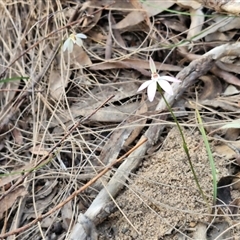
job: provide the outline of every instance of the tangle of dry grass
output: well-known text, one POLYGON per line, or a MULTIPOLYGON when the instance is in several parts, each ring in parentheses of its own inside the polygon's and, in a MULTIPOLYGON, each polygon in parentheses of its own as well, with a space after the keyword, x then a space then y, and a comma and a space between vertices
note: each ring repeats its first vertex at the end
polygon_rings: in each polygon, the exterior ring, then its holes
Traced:
MULTIPOLYGON (((1 56, 0 61, 0 78, 30 77, 19 81, 0 82, 0 120, 1 200, 5 199, 3 210, 0 211, 1 223, 1 234, 23 227, 24 231, 15 232, 17 239, 64 239, 68 237, 80 214, 86 211, 116 172, 117 168, 110 171, 93 185, 80 194, 74 196, 68 204, 62 205, 68 198, 112 162, 135 146, 145 131, 153 141, 148 145, 148 154, 153 153, 158 148, 160 128, 162 142, 167 134, 168 127, 173 125, 168 113, 157 111, 162 107, 159 95, 152 104, 146 102, 143 96, 137 95, 136 91, 142 80, 150 77, 147 61, 152 52, 157 65, 164 72, 175 75, 186 67, 189 63, 223 42, 197 43, 184 42, 188 31, 189 16, 180 16, 167 13, 159 14, 151 21, 147 19, 134 27, 118 30, 113 26, 125 17, 125 11, 111 3, 101 6, 93 1, 98 7, 91 7, 89 2, 64 0, 48 1, 23 1, 1 0, 0 5, 0 24, 1 28, 0 43, 1 56), (82 49, 75 47, 72 55, 63 52, 61 48, 64 41, 71 32, 82 32, 88 36, 82 49), (95 113, 96 108, 113 94, 116 96, 95 113), (68 130, 79 120, 81 124, 74 131, 68 130), (11 187, 18 184, 21 178, 21 185, 12 192, 11 187), (155 127, 159 130, 148 133, 148 127, 155 127), (93 113, 92 117, 81 123, 81 120, 93 113), (180 32, 174 26, 175 22, 182 28, 180 32), (60 146, 52 152, 53 147, 60 142, 60 146), (28 224, 37 219, 35 226, 28 224), (58 209, 52 213, 50 209, 58 209), (43 156, 48 156, 43 162, 43 156), (41 219, 42 214, 45 218, 41 219)), ((196 103, 203 114, 210 132, 215 133, 223 122, 239 117, 239 96, 223 97, 211 92, 211 99, 201 99, 196 103)), ((194 109, 188 100, 195 101, 197 92, 203 95, 205 90, 202 83, 190 81, 191 85, 183 87, 181 96, 185 90, 185 95, 173 108, 182 125, 191 129, 195 129, 194 109)), ((218 71, 222 65, 218 64, 218 69, 209 68, 212 74, 216 74, 225 80, 231 78, 232 84, 237 82, 232 73, 218 71)), ((126 173, 122 184, 130 188, 126 181, 131 182, 132 173, 126 173)), ((120 212, 122 207, 111 195, 110 197, 114 205, 108 215, 118 206, 120 212)), ((132 228, 139 232, 126 214, 125 216, 132 228)), ((101 222, 107 215, 102 215, 96 222, 101 222)), ((143 195, 137 194, 140 201, 144 202, 143 195)), ((153 210, 152 202, 146 206, 153 210)), ((133 161, 144 156, 134 156, 133 161)), ((208 61, 213 64, 213 58, 208 61)), ((169 99, 172 104, 175 99, 169 99)), ((175 7, 178 11, 183 9, 175 7)), ((222 94, 223 90, 217 94, 222 94)))

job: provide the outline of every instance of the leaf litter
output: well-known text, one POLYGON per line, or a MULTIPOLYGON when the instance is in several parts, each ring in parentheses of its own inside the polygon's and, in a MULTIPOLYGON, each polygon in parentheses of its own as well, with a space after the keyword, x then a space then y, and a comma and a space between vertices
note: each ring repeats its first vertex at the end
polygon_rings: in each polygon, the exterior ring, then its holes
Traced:
POLYGON ((1 80, 19 77, 19 81, 1 83, 0 127, 1 193, 0 197, 1 239, 13 235, 18 239, 40 238, 49 239, 102 239, 209 239, 239 238, 239 188, 237 184, 239 176, 239 64, 240 46, 238 42, 239 16, 239 4, 235 1, 202 1, 166 1, 162 2, 137 0, 131 1, 51 1, 46 4, 39 1, 20 2, 9 0, 0 3, 2 33, 0 38, 2 55, 0 62, 1 80), (181 124, 187 137, 195 168, 204 191, 209 203, 204 202, 197 189, 185 158, 178 133, 159 93, 151 104, 145 94, 136 93, 141 83, 150 77, 148 61, 151 55, 160 74, 178 77, 183 83, 173 83, 174 96, 166 96, 181 124), (218 206, 216 212, 212 202, 212 182, 207 155, 197 128, 194 111, 196 107, 200 110, 214 155, 218 172, 219 190, 218 195, 224 206, 218 206), (120 163, 111 168, 89 188, 87 182, 146 137, 147 141, 120 163), (82 47, 75 45, 71 54, 61 51, 62 45, 72 32, 86 34, 82 47), (232 179, 226 185, 225 179, 232 179), (231 208, 235 211, 225 211, 231 208))

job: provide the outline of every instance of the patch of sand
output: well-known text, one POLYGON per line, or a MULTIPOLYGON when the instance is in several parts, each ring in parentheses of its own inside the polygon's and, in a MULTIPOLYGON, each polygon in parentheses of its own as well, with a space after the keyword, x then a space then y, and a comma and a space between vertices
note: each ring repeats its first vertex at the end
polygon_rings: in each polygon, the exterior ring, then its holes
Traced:
MULTIPOLYGON (((118 211, 113 214, 103 223, 98 228, 101 234, 100 239, 119 239, 123 240, 132 239, 177 239, 179 235, 189 234, 195 222, 207 222, 209 211, 208 205, 203 199, 197 187, 186 156, 182 146, 182 140, 177 129, 173 128, 169 133, 160 150, 152 157, 147 157, 142 164, 135 176, 129 180, 128 187, 117 197, 116 201, 128 219, 128 220, 118 211)), ((201 187, 204 192, 210 207, 212 202, 212 179, 208 156, 201 136, 196 129, 193 131, 184 129, 184 133, 188 146, 194 167, 201 187)), ((223 158, 215 156, 215 162, 218 173, 218 179, 229 174, 226 168, 227 161, 223 158)))

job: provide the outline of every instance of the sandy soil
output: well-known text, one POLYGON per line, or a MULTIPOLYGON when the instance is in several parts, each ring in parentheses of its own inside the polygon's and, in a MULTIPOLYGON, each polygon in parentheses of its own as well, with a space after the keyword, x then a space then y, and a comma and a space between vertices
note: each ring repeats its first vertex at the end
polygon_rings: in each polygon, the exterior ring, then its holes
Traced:
MULTIPOLYGON (((182 147, 182 141, 177 129, 173 128, 168 135, 161 148, 153 157, 146 158, 135 176, 130 179, 127 188, 119 196, 116 201, 122 212, 117 211, 113 214, 103 223, 97 228, 101 233, 100 239, 183 239, 187 236, 191 237, 197 223, 201 222, 205 223, 209 222, 209 206, 204 200, 198 190, 191 171, 185 154, 182 147)), ((197 129, 189 130, 184 129, 184 132, 196 173, 200 184, 210 206, 212 202, 212 180, 211 171, 208 158, 202 138, 197 129)), ((223 158, 214 153, 214 147, 212 143, 212 150, 215 157, 215 162, 218 173, 218 178, 228 175, 228 171, 226 167, 227 161, 223 158)))

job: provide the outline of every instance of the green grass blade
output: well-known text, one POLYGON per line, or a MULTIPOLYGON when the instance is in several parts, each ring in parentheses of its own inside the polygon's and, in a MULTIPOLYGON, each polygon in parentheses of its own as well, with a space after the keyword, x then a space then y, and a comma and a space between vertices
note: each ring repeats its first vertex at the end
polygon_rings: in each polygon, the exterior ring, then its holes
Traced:
POLYGON ((216 169, 212 153, 209 142, 207 138, 207 136, 205 130, 203 126, 203 123, 200 115, 198 110, 196 108, 196 113, 199 125, 199 129, 203 138, 204 142, 207 152, 209 160, 212 173, 213 183, 213 199, 215 205, 217 198, 217 176, 216 169))
POLYGON ((28 80, 30 78, 28 77, 12 77, 14 78, 9 78, 0 80, 0 83, 7 83, 13 81, 21 80, 24 79, 28 80))

